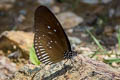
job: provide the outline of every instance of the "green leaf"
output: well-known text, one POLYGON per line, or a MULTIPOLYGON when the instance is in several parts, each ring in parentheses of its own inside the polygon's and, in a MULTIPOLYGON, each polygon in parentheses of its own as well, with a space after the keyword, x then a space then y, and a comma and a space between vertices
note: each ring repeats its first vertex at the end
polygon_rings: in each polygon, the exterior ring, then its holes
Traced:
POLYGON ((92 34, 88 29, 87 31, 95 42, 101 50, 104 50, 103 46, 99 43, 99 42, 92 34))
POLYGON ((30 60, 33 64, 38 65, 40 65, 40 62, 37 57, 35 51, 34 47, 32 45, 32 48, 30 48, 30 55, 29 53, 30 60))
POLYGON ((99 51, 95 51, 94 54, 92 54, 90 58, 92 58, 99 53, 99 51))
POLYGON ((105 51, 105 50, 101 44, 99 42, 92 34, 89 30, 86 29, 87 31, 90 35, 97 45, 101 50, 105 51))
POLYGON ((110 64, 114 62, 119 63, 120 62, 120 58, 115 58, 111 59, 104 59, 104 62, 110 64))
POLYGON ((100 43, 91 32, 87 29, 86 30, 94 41, 99 48, 101 51, 102 49, 102 52, 98 50, 91 56, 92 59, 95 55, 99 54, 103 54, 107 53, 107 52, 100 43))
POLYGON ((118 35, 117 36, 119 49, 120 49, 120 28, 118 31, 118 35))

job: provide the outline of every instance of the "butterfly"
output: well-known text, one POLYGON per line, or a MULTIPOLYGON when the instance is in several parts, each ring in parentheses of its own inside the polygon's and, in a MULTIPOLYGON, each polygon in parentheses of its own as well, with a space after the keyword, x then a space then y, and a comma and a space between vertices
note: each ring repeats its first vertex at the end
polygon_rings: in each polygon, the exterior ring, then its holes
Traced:
POLYGON ((71 50, 71 46, 67 36, 63 29, 61 25, 53 13, 45 6, 40 6, 35 10, 34 23, 35 32, 34 39, 34 45, 35 51, 37 56, 40 61, 41 62, 47 65, 48 64, 53 64, 61 61, 65 59, 69 59, 77 53, 71 50))

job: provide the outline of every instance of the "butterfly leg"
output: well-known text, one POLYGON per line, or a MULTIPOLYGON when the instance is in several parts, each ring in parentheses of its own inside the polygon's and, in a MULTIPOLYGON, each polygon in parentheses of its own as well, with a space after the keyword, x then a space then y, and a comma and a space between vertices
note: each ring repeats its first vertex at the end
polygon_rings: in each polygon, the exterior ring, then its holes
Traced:
POLYGON ((43 65, 43 67, 39 66, 41 67, 36 67, 30 72, 33 73, 34 73, 31 79, 32 80, 34 80, 34 78, 38 72, 46 66, 47 65, 43 65))

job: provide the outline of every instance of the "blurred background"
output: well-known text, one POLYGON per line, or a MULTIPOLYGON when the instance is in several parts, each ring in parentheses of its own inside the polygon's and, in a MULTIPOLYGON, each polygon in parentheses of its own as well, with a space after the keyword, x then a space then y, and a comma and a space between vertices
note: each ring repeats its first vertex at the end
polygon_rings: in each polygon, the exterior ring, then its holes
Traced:
POLYGON ((11 76, 11 75, 25 65, 30 63, 29 54, 31 50, 32 44, 33 46, 34 29, 33 24, 34 26, 34 14, 35 10, 38 6, 43 5, 47 6, 55 15, 58 19, 59 21, 62 25, 65 31, 66 32, 71 43, 72 48, 78 52, 82 55, 84 55, 96 60, 105 62, 114 68, 120 69, 120 17, 120 0, 0 0, 0 80, 4 80, 11 76))

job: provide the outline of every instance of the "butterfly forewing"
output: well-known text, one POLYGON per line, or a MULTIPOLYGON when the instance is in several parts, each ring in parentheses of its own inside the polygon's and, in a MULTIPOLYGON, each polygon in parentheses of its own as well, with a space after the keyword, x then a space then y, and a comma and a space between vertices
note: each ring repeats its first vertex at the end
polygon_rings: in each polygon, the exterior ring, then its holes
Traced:
POLYGON ((61 26, 61 25, 53 14, 48 8, 44 6, 41 6, 37 8, 35 12, 35 22, 34 26, 35 28, 35 32, 34 45, 37 56, 40 61, 46 64, 51 63, 55 63, 64 59, 64 54, 66 51, 70 51, 71 50, 70 45, 70 44, 66 35, 62 27, 61 26))

